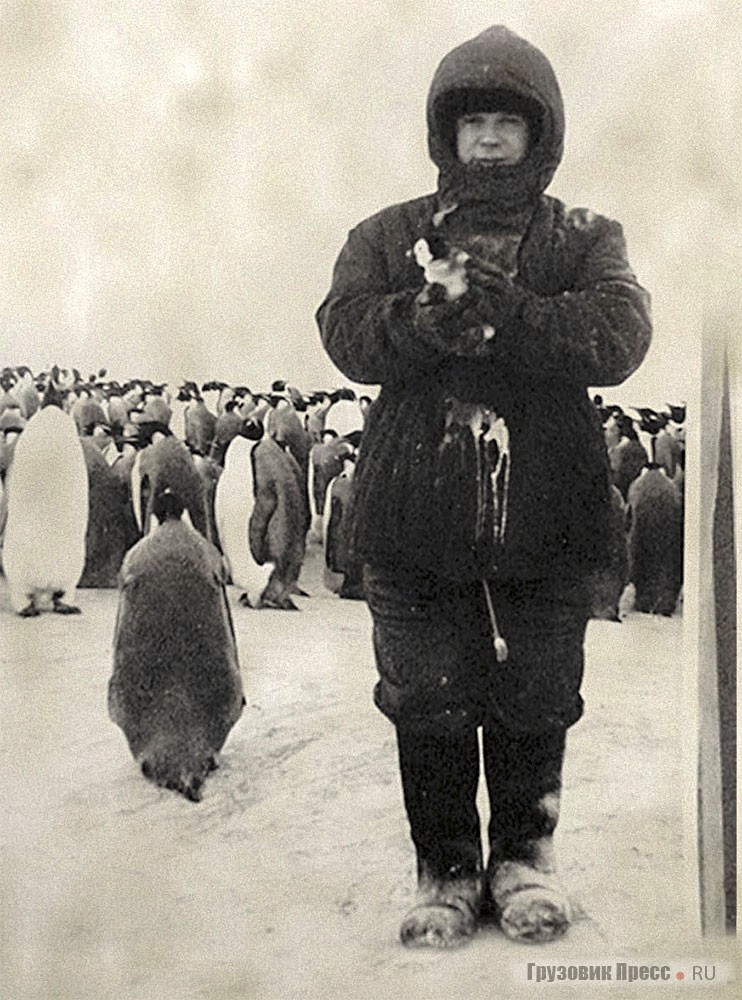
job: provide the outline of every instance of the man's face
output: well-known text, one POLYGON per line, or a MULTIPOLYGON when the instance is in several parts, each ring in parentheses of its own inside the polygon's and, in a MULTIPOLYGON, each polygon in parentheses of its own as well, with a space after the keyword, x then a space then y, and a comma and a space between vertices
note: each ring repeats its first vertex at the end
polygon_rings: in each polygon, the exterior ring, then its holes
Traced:
POLYGON ((525 156, 528 148, 529 130, 525 117, 518 113, 503 111, 469 113, 457 118, 457 156, 463 164, 473 163, 513 165, 519 163, 525 156))

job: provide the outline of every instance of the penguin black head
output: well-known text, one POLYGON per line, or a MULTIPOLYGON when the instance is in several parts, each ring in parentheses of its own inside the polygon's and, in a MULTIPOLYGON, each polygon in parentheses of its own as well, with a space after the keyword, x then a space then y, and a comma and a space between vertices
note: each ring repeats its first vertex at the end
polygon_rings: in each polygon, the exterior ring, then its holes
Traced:
POLYGON ((670 419, 677 424, 681 424, 685 421, 686 415, 686 404, 676 405, 667 403, 670 419))
POLYGON ((360 445, 362 437, 362 430, 357 430, 344 435, 344 439, 350 443, 354 449, 357 449, 360 445))
POLYGON ((153 512, 159 523, 162 524, 167 520, 179 520, 181 517, 185 508, 183 502, 179 496, 168 487, 164 490, 156 494, 153 503, 153 512))
POLYGON ((261 440, 264 435, 264 427, 262 423, 248 418, 244 421, 239 433, 242 436, 250 440, 256 441, 261 440))
POLYGON ((667 417, 658 413, 650 408, 641 408, 631 407, 640 415, 640 429, 651 436, 657 435, 667 424, 667 417))
POLYGON ((160 433, 167 437, 173 436, 173 432, 166 424, 156 421, 139 421, 135 424, 137 431, 137 439, 139 443, 139 447, 143 447, 152 443, 153 438, 156 433, 160 433))
POLYGON ((42 408, 49 406, 55 406, 64 410, 64 397, 63 393, 57 385, 54 379, 50 379, 45 387, 41 403, 42 408))

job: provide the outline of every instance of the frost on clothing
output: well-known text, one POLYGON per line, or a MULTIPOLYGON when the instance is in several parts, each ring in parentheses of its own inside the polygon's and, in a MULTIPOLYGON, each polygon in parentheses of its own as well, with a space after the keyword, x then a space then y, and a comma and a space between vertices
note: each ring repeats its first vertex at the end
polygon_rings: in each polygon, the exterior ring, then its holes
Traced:
POLYGON ((366 425, 356 473, 356 519, 353 542, 359 557, 378 565, 406 565, 452 579, 567 576, 588 572, 607 561, 610 533, 610 476, 599 417, 587 394, 588 387, 620 384, 639 366, 652 338, 648 296, 629 266, 621 225, 584 209, 570 209, 543 193, 562 156, 564 124, 561 96, 551 68, 541 53, 503 28, 493 28, 448 55, 435 75, 427 104, 430 155, 439 169, 438 192, 387 208, 353 228, 336 262, 330 291, 316 314, 325 348, 336 366, 355 382, 382 384, 366 425), (525 159, 512 167, 458 163, 452 122, 464 94, 470 89, 513 93, 531 113, 534 134, 525 159), (455 301, 423 305, 424 274, 410 250, 431 232, 480 261, 495 275, 490 285, 472 287, 455 301))
MULTIPOLYGON (((647 296, 629 268, 619 223, 578 211, 568 212, 558 200, 541 197, 518 249, 517 308, 505 323, 494 321, 496 333, 486 348, 468 356, 422 337, 412 321, 413 303, 422 286, 419 266, 406 255, 438 209, 438 197, 431 195, 386 210, 360 224, 350 235, 336 265, 332 287, 318 314, 324 342, 334 364, 357 382, 381 382, 382 390, 369 415, 356 474, 357 510, 355 545, 367 562, 392 563, 399 559, 457 579, 496 573, 532 578, 587 569, 604 561, 608 545, 609 476, 600 422, 587 394, 587 386, 619 384, 639 365, 651 340, 647 296), (460 509, 473 489, 449 478, 444 485, 440 472, 440 446, 447 429, 447 399, 481 406, 506 422, 509 438, 508 528, 504 539, 488 538, 484 547, 458 545, 462 533, 472 538, 472 525, 460 509)), ((476 325, 476 317, 462 318, 462 333, 476 325)))

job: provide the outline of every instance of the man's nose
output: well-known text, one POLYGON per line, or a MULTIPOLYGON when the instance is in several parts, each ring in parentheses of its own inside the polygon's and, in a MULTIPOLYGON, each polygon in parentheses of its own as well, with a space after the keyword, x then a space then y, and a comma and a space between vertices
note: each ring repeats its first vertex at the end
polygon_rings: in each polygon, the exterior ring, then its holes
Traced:
POLYGON ((496 125, 492 124, 483 126, 483 128, 479 140, 487 144, 497 144, 500 140, 500 135, 499 130, 496 125))

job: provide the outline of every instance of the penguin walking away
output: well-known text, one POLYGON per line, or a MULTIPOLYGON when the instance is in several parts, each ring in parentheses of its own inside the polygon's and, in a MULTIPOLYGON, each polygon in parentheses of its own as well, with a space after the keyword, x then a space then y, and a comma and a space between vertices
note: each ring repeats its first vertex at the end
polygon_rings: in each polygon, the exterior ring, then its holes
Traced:
POLYGON ((182 519, 183 502, 169 488, 154 497, 153 511, 159 525, 128 552, 120 572, 118 612, 114 640, 114 665, 108 688, 109 718, 123 730, 131 752, 145 776, 159 786, 177 791, 193 802, 201 801, 203 780, 217 765, 217 755, 242 712, 245 702, 234 631, 226 594, 222 560, 214 546, 182 519))
POLYGON ((73 418, 46 398, 46 404, 31 417, 17 441, 12 465, 7 478, 7 516, 3 548, 3 562, 12 609, 23 617, 37 616, 42 609, 49 608, 59 613, 78 613, 80 609, 74 605, 75 591, 83 571, 88 517, 88 482, 86 462, 73 418))

